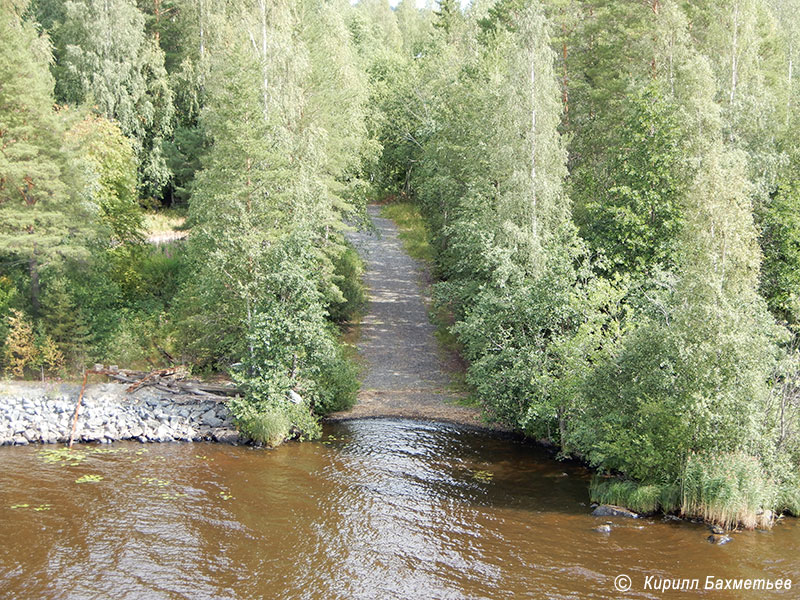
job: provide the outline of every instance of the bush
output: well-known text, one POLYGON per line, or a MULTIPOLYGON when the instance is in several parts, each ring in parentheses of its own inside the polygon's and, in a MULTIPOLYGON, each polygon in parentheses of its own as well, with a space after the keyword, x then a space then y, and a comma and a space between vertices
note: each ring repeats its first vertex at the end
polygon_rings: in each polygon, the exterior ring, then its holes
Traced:
POLYGON ((780 486, 778 490, 777 497, 776 512, 781 513, 787 513, 796 517, 800 515, 800 483, 796 481, 786 483, 780 486))
POLYGON ((335 263, 334 281, 344 297, 343 301, 331 303, 329 310, 330 318, 336 322, 344 322, 352 320, 364 307, 366 300, 365 288, 362 279, 364 268, 363 262, 354 248, 348 247, 338 258, 335 263))
POLYGON ((51 373, 59 370, 64 366, 64 356, 52 338, 39 330, 39 334, 34 334, 33 326, 26 316, 19 310, 11 309, 11 313, 7 320, 9 329, 3 349, 3 362, 5 366, 6 372, 16 377, 23 377, 26 370, 39 369, 46 370, 51 373))
POLYGON ((11 309, 8 319, 8 332, 5 343, 3 356, 6 372, 18 377, 22 377, 26 368, 34 367, 38 354, 32 325, 25 315, 19 310, 11 309))
POLYGON ((336 356, 322 367, 318 382, 318 394, 313 410, 320 415, 326 415, 333 412, 349 409, 355 404, 357 393, 360 386, 358 378, 358 368, 354 361, 347 358, 339 347, 336 351, 336 356))
POLYGON ((277 447, 291 435, 292 424, 286 412, 277 407, 271 407, 258 411, 252 405, 244 404, 236 404, 232 407, 235 412, 235 423, 240 432, 255 441, 271 447, 277 447))
POLYGON ((8 319, 12 307, 18 296, 17 288, 12 279, 3 274, 0 278, 0 345, 4 345, 8 329, 8 319))

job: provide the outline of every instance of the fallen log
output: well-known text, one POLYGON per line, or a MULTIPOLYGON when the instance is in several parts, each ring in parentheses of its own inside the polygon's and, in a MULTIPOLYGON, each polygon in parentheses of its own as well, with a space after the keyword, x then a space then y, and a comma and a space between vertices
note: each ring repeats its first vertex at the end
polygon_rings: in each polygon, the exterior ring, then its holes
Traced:
POLYGON ((176 394, 189 394, 210 397, 231 397, 243 394, 241 390, 234 386, 201 382, 196 380, 184 380, 187 375, 186 370, 180 367, 174 367, 147 372, 122 369, 105 369, 103 365, 95 365, 96 368, 88 373, 103 374, 114 380, 131 384, 127 389, 130 394, 144 387, 154 387, 160 391, 176 394))

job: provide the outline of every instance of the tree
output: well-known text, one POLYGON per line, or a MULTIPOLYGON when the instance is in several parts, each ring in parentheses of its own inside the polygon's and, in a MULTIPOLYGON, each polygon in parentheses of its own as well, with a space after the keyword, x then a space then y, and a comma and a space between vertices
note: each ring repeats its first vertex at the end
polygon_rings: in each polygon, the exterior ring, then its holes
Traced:
POLYGON ((172 132, 174 111, 173 96, 164 67, 164 56, 156 41, 146 36, 144 16, 131 0, 75 0, 66 3, 63 21, 56 24, 51 34, 54 42, 56 62, 53 69, 56 80, 56 96, 59 101, 77 106, 87 103, 100 115, 117 121, 124 134, 132 140, 138 161, 141 192, 157 198, 171 177, 163 152, 163 145, 172 132))
POLYGON ((650 85, 632 97, 624 110, 622 123, 617 132, 618 142, 616 156, 611 158, 605 178, 606 185, 598 191, 598 198, 585 206, 584 236, 594 249, 602 252, 606 272, 647 273, 658 267, 671 269, 674 261, 674 248, 682 220, 681 201, 687 185, 686 176, 689 166, 682 143, 677 108, 664 98, 655 85, 650 85))
POLYGON ((764 254, 764 260, 762 271, 761 290, 772 311, 778 318, 787 323, 795 330, 800 321, 800 252, 800 214, 797 209, 800 204, 800 182, 782 185, 773 195, 768 207, 761 215, 760 223, 761 231, 761 244, 764 254))
POLYGON ((770 377, 778 356, 775 343, 781 336, 757 291, 759 256, 751 209, 745 162, 740 153, 723 150, 721 143, 709 152, 687 198, 686 223, 680 237, 679 277, 668 298, 662 316, 642 323, 624 342, 621 351, 586 380, 587 410, 577 437, 593 463, 604 468, 617 470, 646 483, 673 483, 681 479, 692 455, 741 452, 757 456, 772 443, 762 418, 770 388, 770 377))
POLYGON ((82 230, 87 226, 84 208, 66 180, 67 157, 63 150, 63 124, 53 105, 53 81, 48 69, 50 57, 46 38, 39 36, 33 23, 23 21, 8 2, 0 6, 0 150, 0 252, 17 256, 28 263, 31 280, 31 299, 34 316, 39 311, 39 273, 41 269, 68 256, 74 256, 83 252, 82 230))
POLYGON ((33 366, 38 356, 38 351, 35 344, 35 339, 32 325, 23 313, 13 308, 8 319, 8 333, 5 341, 3 357, 6 371, 17 377, 23 377, 25 368, 33 366))
POLYGON ((89 346, 91 334, 88 324, 82 310, 70 293, 68 280, 63 277, 56 277, 48 280, 42 299, 42 320, 47 336, 53 340, 59 352, 63 354, 71 364, 81 367, 89 346))
POLYGON ((107 228, 109 240, 116 244, 135 244, 143 241, 143 223, 136 192, 137 179, 135 154, 130 140, 124 136, 116 124, 103 117, 89 114, 73 125, 66 133, 67 141, 79 169, 85 178, 83 183, 85 199, 96 207, 101 223, 107 228))

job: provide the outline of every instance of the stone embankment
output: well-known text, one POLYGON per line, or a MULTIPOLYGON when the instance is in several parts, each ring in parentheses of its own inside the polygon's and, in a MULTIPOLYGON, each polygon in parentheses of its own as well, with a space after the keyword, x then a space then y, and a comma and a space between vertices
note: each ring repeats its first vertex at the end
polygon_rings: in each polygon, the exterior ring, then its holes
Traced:
MULTIPOLYGON (((75 441, 107 443, 122 440, 137 440, 143 442, 198 441, 208 440, 237 444, 242 441, 232 422, 232 418, 225 404, 217 399, 194 396, 173 395, 144 388, 132 393, 126 393, 127 385, 108 383, 87 386, 79 413, 75 435, 75 441)), ((73 384, 38 384, 26 382, 0 382, 0 445, 26 445, 30 443, 47 443, 68 442, 80 386, 73 384)))

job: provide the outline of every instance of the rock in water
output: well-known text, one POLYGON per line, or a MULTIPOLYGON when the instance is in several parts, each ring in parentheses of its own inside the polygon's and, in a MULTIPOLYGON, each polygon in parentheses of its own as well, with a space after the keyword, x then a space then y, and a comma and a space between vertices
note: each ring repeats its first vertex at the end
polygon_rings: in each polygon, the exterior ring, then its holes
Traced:
POLYGON ((709 535, 707 539, 709 543, 717 545, 724 545, 733 541, 733 538, 727 535, 717 535, 711 534, 713 535, 709 535))
POLYGON ((601 504, 591 512, 592 516, 601 517, 616 517, 639 518, 638 514, 625 508, 613 505, 601 504))
POLYGON ((601 533, 610 533, 612 529, 610 525, 606 524, 602 525, 594 528, 594 531, 601 533))

